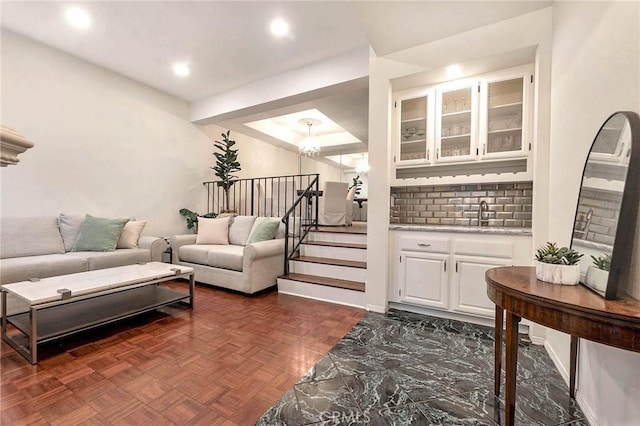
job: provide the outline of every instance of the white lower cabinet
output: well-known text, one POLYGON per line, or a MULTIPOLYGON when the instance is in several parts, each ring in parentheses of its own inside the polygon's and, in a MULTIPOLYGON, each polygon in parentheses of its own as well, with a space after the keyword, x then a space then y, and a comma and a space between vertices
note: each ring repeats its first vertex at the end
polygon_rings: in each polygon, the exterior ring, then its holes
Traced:
POLYGON ((454 256, 455 260, 453 279, 451 287, 452 295, 452 302, 449 307, 454 311, 490 317, 494 317, 495 306, 488 297, 486 293, 485 273, 489 269, 501 266, 508 266, 513 264, 512 259, 503 259, 483 257, 454 256))
POLYGON ((454 318, 461 317, 494 318, 495 308, 486 293, 485 271, 495 267, 517 265, 530 265, 532 256, 531 237, 524 235, 467 234, 411 231, 393 231, 391 240, 392 244, 392 252, 396 259, 392 271, 393 277, 390 289, 390 302, 428 308, 432 314, 454 318))
POLYGON ((448 255, 433 253, 425 253, 405 251, 401 254, 400 261, 400 287, 398 290, 399 299, 404 302, 446 309, 448 305, 448 278, 446 272, 446 264, 448 255))

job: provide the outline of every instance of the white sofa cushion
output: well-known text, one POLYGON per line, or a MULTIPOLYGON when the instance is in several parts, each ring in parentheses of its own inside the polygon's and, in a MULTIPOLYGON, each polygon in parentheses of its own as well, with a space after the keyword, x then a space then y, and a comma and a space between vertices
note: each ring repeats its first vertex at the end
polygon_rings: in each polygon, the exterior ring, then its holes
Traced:
POLYGON ((0 268, 2 272, 0 275, 0 282, 4 284, 14 282, 25 281, 31 278, 43 278, 73 273, 84 272, 88 270, 88 263, 87 259, 69 256, 68 254, 51 254, 46 255, 19 257, 0 260, 0 268))
POLYGON ((58 226, 58 221, 56 217, 3 217, 0 223, 0 258, 11 258, 52 254, 61 254, 65 253, 65 247, 58 226))
POLYGON ((143 220, 139 221, 130 220, 130 221, 126 223, 121 234, 116 247, 118 249, 138 249, 138 241, 140 237, 142 231, 148 222, 143 220))
POLYGON ((228 233, 229 235, 229 224, 232 218, 230 217, 225 217, 221 218, 212 219, 208 218, 198 218, 198 232, 196 240, 196 244, 229 244, 228 233))
POLYGON ((238 271, 243 271, 243 260, 244 246, 232 245, 199 245, 187 245, 179 247, 179 257, 181 261, 220 268, 238 271))
POLYGON ((80 228, 85 219, 85 215, 68 215, 63 213, 59 216, 58 220, 61 236, 62 236, 65 248, 65 251, 69 252, 73 247, 78 239, 80 228))
POLYGON ((256 216, 235 216, 229 228, 229 243, 233 245, 238 245, 242 246, 246 245, 251 231, 254 223, 256 219, 256 216))
POLYGON ((180 260, 187 262, 200 264, 204 265, 208 265, 208 253, 210 249, 217 249, 220 245, 205 245, 203 244, 199 245, 193 244, 185 245, 180 247, 178 252, 180 260))
POLYGON ((94 270, 129 265, 137 263, 145 263, 150 261, 150 251, 143 249, 119 249, 112 252, 70 252, 66 254, 68 256, 85 259, 88 263, 88 270, 94 270))
POLYGON ((225 246, 217 246, 209 250, 207 264, 214 267, 238 271, 243 271, 243 257, 244 247, 235 245, 227 245, 225 246))

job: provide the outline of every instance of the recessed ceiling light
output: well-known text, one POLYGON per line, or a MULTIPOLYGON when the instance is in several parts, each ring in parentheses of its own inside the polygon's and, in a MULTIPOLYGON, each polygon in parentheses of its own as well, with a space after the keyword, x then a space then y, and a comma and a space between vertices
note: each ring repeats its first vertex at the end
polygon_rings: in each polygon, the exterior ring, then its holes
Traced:
POLYGON ((270 30, 273 35, 277 37, 283 37, 289 34, 289 24, 281 18, 277 18, 272 20, 270 24, 270 30))
POLYGON ((73 6, 68 8, 65 13, 65 17, 68 23, 73 27, 79 29, 84 29, 88 28, 91 24, 91 18, 88 12, 81 8, 73 6))
POLYGON ((180 77, 185 77, 189 75, 190 73, 190 69, 188 65, 184 63, 175 63, 173 66, 173 70, 176 75, 180 77))

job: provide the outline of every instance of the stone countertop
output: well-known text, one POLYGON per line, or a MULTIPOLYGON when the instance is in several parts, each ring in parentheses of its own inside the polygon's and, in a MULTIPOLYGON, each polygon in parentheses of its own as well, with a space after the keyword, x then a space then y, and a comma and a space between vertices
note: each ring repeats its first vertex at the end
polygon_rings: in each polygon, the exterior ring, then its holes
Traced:
POLYGON ((428 225, 391 224, 388 228, 392 231, 411 231, 434 232, 468 233, 502 235, 514 235, 531 236, 533 231, 529 228, 505 227, 489 227, 467 226, 428 225))

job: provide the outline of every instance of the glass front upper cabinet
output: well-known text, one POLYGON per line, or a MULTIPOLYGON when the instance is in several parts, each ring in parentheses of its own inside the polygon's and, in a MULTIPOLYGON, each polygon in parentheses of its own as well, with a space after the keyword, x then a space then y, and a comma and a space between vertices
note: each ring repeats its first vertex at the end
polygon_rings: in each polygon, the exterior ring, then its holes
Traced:
POLYGON ((436 129, 436 161, 440 162, 447 161, 473 160, 477 156, 475 136, 476 132, 477 100, 478 84, 468 85, 447 90, 438 90, 436 129))
POLYGON ((525 85, 525 77, 519 77, 499 81, 487 82, 482 102, 486 107, 482 125, 482 157, 508 157, 521 154, 529 147, 523 135, 527 135, 523 131, 527 117, 524 113, 525 85))
POLYGON ((418 160, 422 162, 429 160, 428 144, 429 140, 428 116, 429 112, 429 94, 422 96, 399 101, 400 111, 400 134, 399 161, 404 162, 410 162, 413 160, 418 160))

